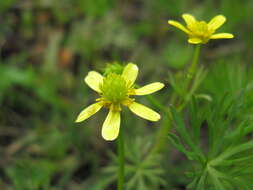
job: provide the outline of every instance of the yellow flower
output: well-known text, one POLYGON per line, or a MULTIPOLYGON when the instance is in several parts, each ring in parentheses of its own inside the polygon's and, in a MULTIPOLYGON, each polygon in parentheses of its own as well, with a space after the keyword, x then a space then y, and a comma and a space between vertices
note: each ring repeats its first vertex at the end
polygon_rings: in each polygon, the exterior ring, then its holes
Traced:
POLYGON ((89 106, 82 111, 77 117, 76 122, 81 122, 85 120, 97 112, 103 107, 108 108, 109 112, 103 124, 102 129, 102 137, 106 140, 113 140, 117 138, 119 133, 120 125, 120 113, 122 105, 127 106, 132 112, 141 117, 148 120, 153 121, 157 121, 160 119, 160 115, 156 112, 138 103, 134 99, 129 96, 134 95, 145 95, 150 94, 159 90, 163 88, 164 84, 157 82, 146 85, 140 88, 134 88, 134 83, 137 77, 138 73, 138 66, 129 62, 123 70, 122 74, 110 73, 104 77, 96 71, 92 71, 88 73, 84 80, 90 88, 91 88, 100 94, 100 98, 96 99, 97 102, 89 106))
POLYGON ((211 19, 211 21, 207 23, 204 21, 197 21, 194 16, 193 16, 189 14, 183 14, 182 17, 186 23, 186 27, 179 23, 179 22, 171 20, 168 21, 169 24, 178 28, 186 33, 189 37, 188 42, 192 44, 198 44, 202 43, 203 44, 207 43, 210 39, 215 39, 234 38, 233 34, 227 33, 220 33, 214 34, 217 29, 221 26, 223 25, 226 20, 226 18, 222 15, 218 15, 211 19))

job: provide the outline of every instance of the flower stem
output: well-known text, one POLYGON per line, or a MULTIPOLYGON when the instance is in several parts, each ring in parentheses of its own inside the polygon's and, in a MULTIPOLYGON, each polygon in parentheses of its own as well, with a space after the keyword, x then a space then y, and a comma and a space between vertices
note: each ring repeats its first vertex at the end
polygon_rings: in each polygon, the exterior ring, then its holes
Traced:
MULTIPOLYGON (((172 121, 170 117, 170 113, 167 111, 163 112, 167 115, 166 121, 164 123, 160 128, 157 133, 157 142, 154 146, 151 152, 154 153, 160 153, 165 148, 167 140, 167 136, 169 131, 172 126, 172 121)), ((184 91, 187 93, 193 79, 196 73, 197 67, 199 60, 201 45, 199 44, 195 46, 194 54, 192 63, 189 68, 187 72, 187 77, 185 80, 184 91)), ((182 111, 182 109, 186 106, 188 102, 184 100, 177 96, 178 95, 173 94, 171 99, 170 104, 174 105, 175 104, 177 103, 178 104, 177 109, 178 111, 182 111), (180 101, 176 102, 178 98, 180 99, 178 100, 180 101)), ((161 109, 163 111, 164 109, 165 108, 161 109)))
POLYGON ((193 61, 190 67, 189 68, 187 73, 186 84, 185 86, 186 90, 187 91, 192 80, 196 72, 197 68, 197 67, 199 60, 201 45, 199 44, 198 43, 195 47, 193 61))
POLYGON ((118 172, 118 179, 117 190, 123 190, 124 183, 124 179, 125 161, 124 143, 124 138, 123 134, 124 134, 122 130, 120 130, 119 136, 117 141, 118 155, 118 161, 119 165, 118 172))

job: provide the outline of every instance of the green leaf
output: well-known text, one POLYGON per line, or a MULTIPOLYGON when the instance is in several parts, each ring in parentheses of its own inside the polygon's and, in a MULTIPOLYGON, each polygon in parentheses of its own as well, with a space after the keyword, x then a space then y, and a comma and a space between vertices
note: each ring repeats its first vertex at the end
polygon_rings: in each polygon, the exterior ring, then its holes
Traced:
POLYGON ((174 120, 176 125, 176 129, 177 131, 181 136, 183 140, 192 150, 192 151, 199 156, 194 158, 198 158, 201 162, 204 161, 204 157, 200 149, 197 145, 193 143, 193 141, 190 136, 183 121, 181 116, 180 115, 173 106, 171 106, 171 110, 172 116, 174 120))
POLYGON ((171 133, 168 136, 169 139, 174 146, 180 151, 186 155, 189 160, 194 160, 194 157, 196 160, 196 155, 192 152, 188 151, 180 141, 179 137, 171 133))
POLYGON ((219 164, 224 160, 238 153, 251 149, 253 149, 253 140, 250 141, 237 146, 228 148, 228 149, 221 154, 221 155, 210 162, 211 165, 214 166, 219 164))
POLYGON ((173 119, 174 119, 177 132, 181 135, 183 139, 187 144, 190 148, 194 149, 195 145, 193 144, 188 132, 187 133, 186 127, 183 121, 181 116, 172 105, 170 108, 172 115, 173 119))
POLYGON ((214 186, 216 190, 226 190, 224 186, 222 181, 220 180, 223 178, 230 178, 228 177, 224 174, 211 167, 210 168, 209 166, 208 171, 210 175, 214 186))
POLYGON ((193 139, 195 143, 195 144, 199 145, 200 143, 200 132, 202 120, 201 116, 200 118, 197 109, 198 109, 197 106, 197 102, 195 98, 193 97, 189 107, 190 116, 191 120, 191 124, 192 132, 194 138, 193 139))
POLYGON ((207 174, 205 171, 201 176, 198 181, 197 188, 196 190, 204 190, 205 188, 206 183, 205 182, 207 175, 207 174))

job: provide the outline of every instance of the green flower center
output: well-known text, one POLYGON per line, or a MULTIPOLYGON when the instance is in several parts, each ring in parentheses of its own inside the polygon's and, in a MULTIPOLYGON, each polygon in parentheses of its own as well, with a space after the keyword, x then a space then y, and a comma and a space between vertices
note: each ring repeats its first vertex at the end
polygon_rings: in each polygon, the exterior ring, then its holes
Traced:
POLYGON ((102 96, 105 100, 109 101, 116 104, 119 103, 120 103, 127 98, 128 94, 128 89, 127 84, 124 78, 120 75, 114 73, 110 73, 104 78, 103 83, 101 86, 102 96))
POLYGON ((195 36, 196 35, 197 37, 204 38, 208 38, 212 33, 213 32, 209 30, 208 25, 205 21, 199 21, 201 22, 196 22, 192 27, 191 29, 195 36))
POLYGON ((104 76, 106 76, 111 73, 120 74, 118 75, 122 74, 124 67, 118 63, 116 62, 112 62, 114 63, 107 63, 104 73, 104 76))

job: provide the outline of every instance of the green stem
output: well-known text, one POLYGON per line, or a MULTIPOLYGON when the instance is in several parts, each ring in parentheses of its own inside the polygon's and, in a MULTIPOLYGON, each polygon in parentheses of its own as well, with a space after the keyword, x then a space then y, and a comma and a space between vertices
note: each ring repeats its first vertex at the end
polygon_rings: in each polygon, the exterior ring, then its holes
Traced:
POLYGON ((193 79, 195 75, 197 70, 197 66, 199 62, 200 53, 201 45, 199 44, 198 43, 195 47, 193 59, 192 63, 187 72, 186 78, 184 86, 184 92, 183 99, 180 99, 178 103, 177 109, 180 113, 182 111, 187 104, 189 100, 189 98, 185 97, 188 95, 191 85, 193 79))
POLYGON ((200 44, 196 45, 195 47, 193 61, 191 65, 188 70, 187 75, 185 89, 186 87, 186 91, 187 91, 192 80, 196 72, 198 63, 199 62, 199 58, 201 46, 200 44))
MULTIPOLYGON (((161 105, 161 106, 156 102, 164 113, 167 115, 166 120, 162 126, 160 128, 157 133, 157 142, 154 146, 152 150, 152 153, 157 153, 161 152, 164 148, 166 144, 167 140, 168 133, 172 125, 172 121, 170 117, 170 113, 161 105)), ((185 87, 185 92, 187 93, 193 79, 196 73, 197 67, 199 60, 201 45, 199 44, 195 46, 194 54, 192 63, 187 72, 187 77, 186 79, 184 89, 185 87)), ((180 99, 182 100, 179 100, 177 108, 178 111, 182 111, 185 106, 187 105, 187 101, 180 99)), ((174 93, 172 96, 173 97, 170 102, 170 104, 174 105, 176 102, 178 98, 177 97, 174 93)), ((154 103, 154 99, 150 99, 153 101, 154 103)))
POLYGON ((123 190, 124 183, 124 179, 125 161, 124 143, 124 139, 123 132, 121 129, 119 135, 117 142, 118 154, 118 161, 119 165, 118 174, 118 179, 117 190, 123 190))

